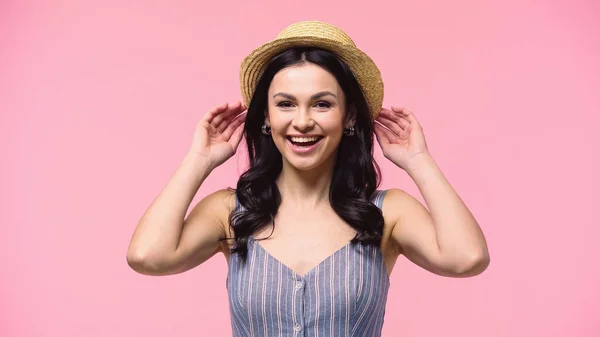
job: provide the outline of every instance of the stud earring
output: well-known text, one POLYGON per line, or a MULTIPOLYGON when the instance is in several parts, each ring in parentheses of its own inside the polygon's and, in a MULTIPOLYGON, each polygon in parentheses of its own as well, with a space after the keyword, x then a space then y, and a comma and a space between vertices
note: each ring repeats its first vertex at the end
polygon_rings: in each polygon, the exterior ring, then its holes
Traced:
POLYGON ((355 133, 355 128, 353 127, 349 127, 344 130, 344 135, 349 136, 353 136, 355 133))
POLYGON ((270 126, 269 126, 266 124, 265 123, 262 127, 262 133, 266 135, 270 135, 271 134, 271 130, 270 126))

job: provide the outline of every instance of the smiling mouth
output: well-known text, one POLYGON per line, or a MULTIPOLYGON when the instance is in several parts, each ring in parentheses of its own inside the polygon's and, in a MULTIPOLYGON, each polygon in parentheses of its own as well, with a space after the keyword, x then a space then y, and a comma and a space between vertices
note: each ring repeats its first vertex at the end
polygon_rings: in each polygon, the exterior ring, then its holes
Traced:
POLYGON ((302 147, 309 147, 318 143, 318 142, 324 138, 323 136, 303 137, 296 137, 289 136, 285 137, 295 146, 302 147))

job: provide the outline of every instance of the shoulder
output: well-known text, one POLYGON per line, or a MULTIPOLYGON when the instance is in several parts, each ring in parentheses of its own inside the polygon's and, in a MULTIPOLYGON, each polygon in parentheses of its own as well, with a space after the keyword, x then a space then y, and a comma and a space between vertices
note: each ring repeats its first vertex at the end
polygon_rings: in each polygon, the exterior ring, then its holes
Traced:
POLYGON ((400 189, 395 188, 385 190, 380 193, 381 197, 381 209, 384 220, 384 237, 382 240, 382 246, 387 247, 393 252, 393 256, 403 253, 402 244, 406 241, 406 237, 412 237, 415 235, 410 231, 418 230, 419 226, 414 226, 414 224, 423 224, 427 222, 429 217, 428 211, 418 200, 408 193, 400 189))
POLYGON ((379 189, 374 191, 370 198, 371 203, 375 204, 378 208, 381 208, 382 207, 382 203, 388 190, 381 190, 379 189))
POLYGON ((374 203, 379 202, 386 223, 390 223, 393 224, 415 212, 420 213, 425 209, 422 203, 420 202, 414 197, 408 193, 398 188, 391 188, 393 189, 380 190, 374 194, 372 199, 374 203))
POLYGON ((224 189, 220 189, 209 194, 202 198, 194 207, 190 214, 191 217, 198 216, 207 216, 213 218, 223 225, 224 229, 228 227, 228 221, 230 213, 233 211, 236 205, 236 201, 235 190, 228 188, 224 189))
POLYGON ((417 199, 405 191, 397 189, 388 190, 382 203, 382 211, 387 230, 397 243, 401 245, 420 237, 425 233, 429 232, 433 225, 433 220, 427 208, 417 199))
POLYGON ((236 204, 236 197, 235 190, 230 188, 226 188, 224 189, 220 189, 209 194, 202 200, 211 206, 212 206, 218 209, 230 211, 233 210, 236 204))

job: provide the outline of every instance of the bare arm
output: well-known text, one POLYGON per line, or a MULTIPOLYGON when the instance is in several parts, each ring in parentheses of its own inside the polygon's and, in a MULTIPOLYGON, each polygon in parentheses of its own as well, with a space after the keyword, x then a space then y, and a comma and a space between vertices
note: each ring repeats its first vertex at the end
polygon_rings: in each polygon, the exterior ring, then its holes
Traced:
POLYGON ((485 238, 475 218, 449 183, 431 157, 426 154, 413 162, 407 170, 417 185, 429 207, 429 211, 415 198, 400 190, 390 190, 384 201, 386 209, 395 224, 392 233, 393 240, 398 243, 400 250, 408 259, 429 271, 443 276, 456 277, 467 277, 477 275, 484 271, 489 263, 489 256, 485 238))
POLYGON ((487 268, 490 259, 485 238, 476 220, 446 178, 428 151, 422 127, 412 112, 402 108, 392 106, 391 110, 383 108, 375 125, 375 132, 385 157, 407 172, 416 184, 424 198, 429 210, 414 198, 400 190, 390 190, 386 196, 383 204, 386 221, 392 222, 392 238, 399 248, 399 252, 418 265, 434 273, 445 276, 460 277, 474 276, 482 272, 487 268))
POLYGON ((220 250, 221 240, 226 237, 228 216, 234 205, 233 191, 221 190, 211 194, 200 201, 185 219, 185 215, 198 189, 214 168, 219 166, 234 154, 241 139, 246 114, 239 114, 246 108, 238 102, 231 105, 225 104, 209 111, 196 126, 193 143, 188 154, 184 159, 171 179, 143 215, 136 228, 130 242, 127 253, 128 264, 139 273, 151 275, 165 275, 179 273, 190 269, 204 262, 220 250))
POLYGON ((204 262, 220 250, 220 240, 225 237, 226 220, 231 208, 229 202, 232 192, 226 190, 222 190, 209 195, 200 201, 185 220, 184 218, 191 201, 202 183, 211 171, 200 158, 186 157, 174 175, 142 217, 135 230, 127 252, 127 260, 131 268, 142 274, 155 275, 165 275, 179 273, 190 269, 204 262))

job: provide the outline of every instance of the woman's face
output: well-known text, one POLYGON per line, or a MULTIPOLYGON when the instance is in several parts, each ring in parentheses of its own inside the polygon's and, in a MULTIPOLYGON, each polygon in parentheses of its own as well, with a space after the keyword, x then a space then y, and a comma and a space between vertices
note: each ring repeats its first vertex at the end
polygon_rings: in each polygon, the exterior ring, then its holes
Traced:
POLYGON ((310 170, 332 163, 335 159, 334 155, 343 135, 344 128, 353 125, 345 120, 345 98, 341 88, 333 75, 317 65, 309 63, 305 63, 283 69, 274 76, 268 91, 268 116, 265 121, 271 128, 273 140, 282 155, 284 162, 300 170, 310 170))

